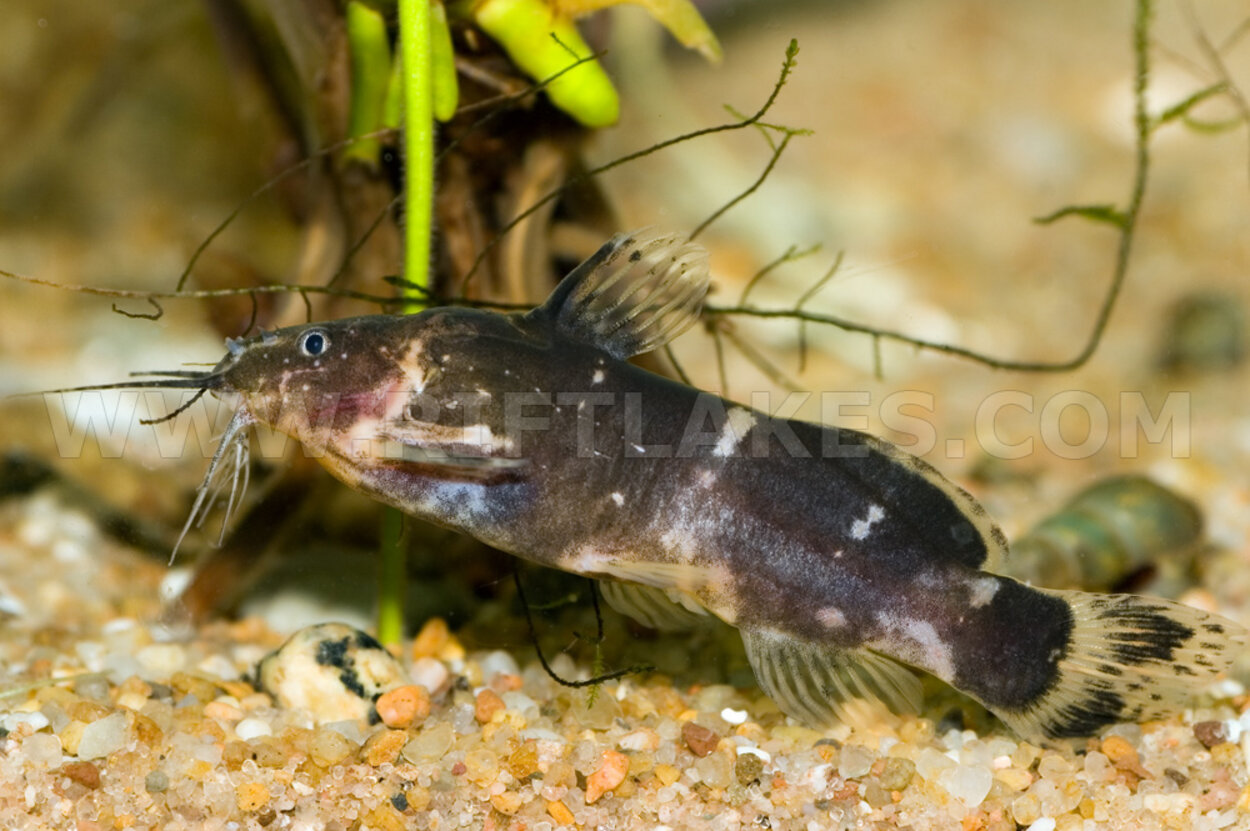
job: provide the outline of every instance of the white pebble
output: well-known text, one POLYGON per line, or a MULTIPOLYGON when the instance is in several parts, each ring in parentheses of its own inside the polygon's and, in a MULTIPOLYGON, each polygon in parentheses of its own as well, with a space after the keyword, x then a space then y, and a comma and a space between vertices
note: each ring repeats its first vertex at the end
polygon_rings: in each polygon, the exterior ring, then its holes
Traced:
POLYGON ((486 654, 480 659, 479 664, 482 673, 483 681, 488 682, 498 675, 519 675, 520 669, 515 659, 507 652, 500 650, 496 650, 486 654))
POLYGON ((21 753, 28 764, 39 765, 53 767, 60 765, 63 757, 61 741, 58 736, 45 733, 36 733, 23 740, 21 747, 21 753))
POLYGON ((89 724, 83 729, 78 748, 78 757, 82 760, 102 758, 124 747, 127 739, 127 718, 122 712, 113 714, 97 720, 89 724))
POLYGON ((852 779, 866 775, 871 768, 874 761, 874 754, 866 748, 859 745, 850 744, 843 747, 839 755, 838 766, 838 773, 844 779, 852 779))
POLYGON ((233 662, 223 655, 216 654, 207 657, 199 663, 198 669, 226 682, 239 679, 239 673, 233 662))
POLYGON ((988 768, 976 766, 961 765, 942 773, 938 780, 952 797, 958 798, 968 809, 980 805, 988 794, 993 782, 993 776, 988 768))
POLYGON ((771 756, 768 752, 756 747, 750 746, 740 746, 735 749, 738 756, 747 755, 755 755, 766 763, 771 763, 771 756))
POLYGON ((49 725, 48 717, 39 711, 28 712, 8 713, 0 721, 0 725, 8 732, 14 732, 22 724, 30 725, 30 728, 34 733, 49 725))
POLYGON ((96 641, 85 640, 74 644, 74 651, 89 671, 95 672, 100 671, 105 653, 105 645, 96 641))
POLYGON ((732 725, 738 725, 743 724, 747 720, 748 714, 745 710, 737 710, 727 707, 721 711, 721 718, 728 723, 732 725))
POLYGON ((660 742, 660 737, 655 731, 644 727, 635 730, 621 737, 617 744, 621 750, 638 752, 643 751, 653 751, 659 748, 660 742))
POLYGON ((506 691, 500 695, 507 709, 521 714, 527 718, 536 718, 539 713, 539 708, 536 702, 527 695, 519 691, 506 691))
POLYGON ((27 615, 27 608, 20 598, 13 594, 3 582, 0 582, 0 613, 6 614, 11 616, 20 617, 27 615))
POLYGON ((245 718, 238 723, 235 727, 235 733, 238 738, 245 741, 261 736, 267 736, 273 733, 271 726, 266 722, 257 718, 245 718))
POLYGON ((167 680, 176 672, 182 670, 186 662, 185 649, 181 645, 170 643, 164 644, 152 644, 141 648, 135 656, 141 666, 145 680, 167 680))
POLYGON ((423 686, 432 694, 437 694, 448 680, 451 675, 443 662, 431 657, 426 656, 417 659, 411 668, 410 675, 414 684, 423 686))
POLYGON ((1027 831, 1054 831, 1056 824, 1056 819, 1049 817, 1042 817, 1035 821, 1028 827, 1027 831))

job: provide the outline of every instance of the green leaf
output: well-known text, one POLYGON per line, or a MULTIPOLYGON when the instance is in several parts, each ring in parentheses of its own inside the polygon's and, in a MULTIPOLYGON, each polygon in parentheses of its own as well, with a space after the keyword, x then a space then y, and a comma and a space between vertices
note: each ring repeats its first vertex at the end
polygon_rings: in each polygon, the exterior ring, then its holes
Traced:
POLYGON ((1080 217, 1091 221, 1108 224, 1123 229, 1128 221, 1126 215, 1113 205, 1105 204, 1101 205, 1078 205, 1066 206, 1050 214, 1033 220, 1038 225, 1049 225, 1061 219, 1071 216, 1080 217))

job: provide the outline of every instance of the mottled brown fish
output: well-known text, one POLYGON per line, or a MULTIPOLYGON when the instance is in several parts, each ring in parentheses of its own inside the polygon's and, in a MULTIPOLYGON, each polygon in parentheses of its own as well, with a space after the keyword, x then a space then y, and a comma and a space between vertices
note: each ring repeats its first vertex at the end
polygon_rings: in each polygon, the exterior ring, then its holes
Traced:
POLYGON ((929 672, 979 700, 1024 736, 1083 737, 1112 722, 1150 718, 1172 711, 1227 667, 1245 640, 1245 629, 1218 616, 1160 599, 1037 589, 992 573, 1006 550, 1003 535, 972 498, 925 463, 868 434, 770 416, 642 370, 626 359, 664 344, 696 321, 708 282, 706 253, 682 237, 646 231, 616 237, 564 279, 545 303, 525 315, 440 307, 407 316, 370 316, 296 327, 229 344, 229 354, 210 372, 167 384, 237 394, 242 400, 191 516, 199 516, 231 453, 236 477, 250 424, 261 422, 296 438, 343 482, 385 503, 540 564, 607 581, 605 595, 616 607, 650 625, 678 627, 709 613, 740 629, 759 683, 786 712, 812 725, 846 717, 852 700, 883 701, 898 710, 918 705, 919 681, 904 664, 929 672))

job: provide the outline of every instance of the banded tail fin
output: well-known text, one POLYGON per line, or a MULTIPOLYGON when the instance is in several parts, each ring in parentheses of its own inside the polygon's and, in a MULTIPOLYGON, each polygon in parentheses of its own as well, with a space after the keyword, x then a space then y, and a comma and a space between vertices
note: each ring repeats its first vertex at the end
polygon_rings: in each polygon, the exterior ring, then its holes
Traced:
POLYGON ((1023 737, 1070 738, 1089 736, 1104 726, 1118 722, 1150 720, 1177 711, 1185 701, 1229 667, 1239 651, 1247 647, 1247 629, 1220 616, 1168 600, 1128 595, 1104 595, 1073 591, 1040 590, 1067 603, 1072 615, 1071 634, 1064 652, 1057 658, 1055 680, 1033 701, 1018 709, 993 708, 997 715, 1023 737))

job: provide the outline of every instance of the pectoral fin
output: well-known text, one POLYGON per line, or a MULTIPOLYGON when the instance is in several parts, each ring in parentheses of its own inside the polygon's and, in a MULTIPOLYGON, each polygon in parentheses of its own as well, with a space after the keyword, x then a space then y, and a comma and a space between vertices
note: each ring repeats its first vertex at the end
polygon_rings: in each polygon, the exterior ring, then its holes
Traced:
POLYGON ((921 684, 907 667, 868 649, 842 650, 809 643, 772 631, 743 629, 742 634, 748 657, 761 688, 788 714, 810 725, 823 726, 835 721, 852 724, 863 723, 891 712, 915 712, 921 703, 921 684))
POLYGON ((606 580, 598 583, 602 596, 614 609, 648 627, 662 631, 686 631, 708 622, 708 613, 689 595, 671 590, 664 590, 648 586, 611 580, 606 580))

